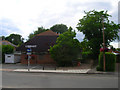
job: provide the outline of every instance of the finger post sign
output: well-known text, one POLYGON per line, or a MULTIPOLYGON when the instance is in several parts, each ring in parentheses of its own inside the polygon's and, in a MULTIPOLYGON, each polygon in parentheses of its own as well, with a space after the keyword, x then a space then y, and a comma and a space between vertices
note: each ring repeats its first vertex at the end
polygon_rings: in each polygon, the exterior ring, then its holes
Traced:
POLYGON ((27 45, 25 46, 27 49, 28 61, 28 71, 30 71, 30 60, 31 56, 30 56, 32 52, 32 49, 30 48, 34 48, 38 46, 35 45, 27 45))

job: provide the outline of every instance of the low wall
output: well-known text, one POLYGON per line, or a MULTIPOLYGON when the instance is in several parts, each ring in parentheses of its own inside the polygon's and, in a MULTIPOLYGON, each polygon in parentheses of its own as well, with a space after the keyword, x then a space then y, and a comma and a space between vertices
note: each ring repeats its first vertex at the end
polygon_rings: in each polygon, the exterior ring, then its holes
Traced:
MULTIPOLYGON (((30 64, 56 64, 56 63, 50 56, 50 54, 45 54, 43 55, 31 55, 30 64)), ((21 63, 23 64, 27 64, 28 62, 28 55, 24 54, 22 54, 21 57, 21 63)))

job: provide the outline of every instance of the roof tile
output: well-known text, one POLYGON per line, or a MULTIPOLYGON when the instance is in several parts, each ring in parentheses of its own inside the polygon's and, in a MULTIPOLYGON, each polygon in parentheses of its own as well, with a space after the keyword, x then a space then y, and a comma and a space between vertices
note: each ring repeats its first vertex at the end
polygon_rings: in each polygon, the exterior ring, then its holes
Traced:
POLYGON ((51 31, 53 30, 49 30, 47 31, 36 35, 39 36, 44 36, 42 35, 47 36, 55 36, 53 35, 57 36, 60 34, 56 34, 58 33, 51 31))

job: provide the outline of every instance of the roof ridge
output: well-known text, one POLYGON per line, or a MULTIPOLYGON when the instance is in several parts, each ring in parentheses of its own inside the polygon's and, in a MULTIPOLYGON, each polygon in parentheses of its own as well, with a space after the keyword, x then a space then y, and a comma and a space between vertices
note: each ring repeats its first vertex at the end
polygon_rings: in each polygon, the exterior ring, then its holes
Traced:
POLYGON ((41 36, 46 35, 44 36, 48 35, 46 36, 51 36, 54 35, 52 36, 57 35, 58 36, 60 34, 56 34, 58 33, 51 31, 53 30, 48 30, 46 31, 36 35, 37 36, 41 36))

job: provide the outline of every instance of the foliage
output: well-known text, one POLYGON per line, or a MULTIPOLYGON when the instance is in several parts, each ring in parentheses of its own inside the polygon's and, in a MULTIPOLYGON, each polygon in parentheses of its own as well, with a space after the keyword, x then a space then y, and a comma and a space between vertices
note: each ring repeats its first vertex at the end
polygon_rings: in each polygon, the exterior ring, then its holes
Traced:
POLYGON ((4 63, 5 59, 5 54, 9 54, 13 53, 14 49, 14 47, 10 45, 0 45, 0 48, 2 48, 2 63, 4 63))
POLYGON ((93 59, 94 59, 94 57, 93 53, 89 51, 90 52, 82 52, 82 61, 80 62, 84 63, 88 62, 88 60, 93 59))
POLYGON ((117 48, 118 51, 120 51, 120 48, 117 48))
MULTIPOLYGON (((115 57, 115 55, 109 52, 106 52, 105 55, 105 70, 108 71, 115 71, 116 55, 115 57)), ((98 71, 103 71, 104 69, 103 68, 104 64, 103 61, 104 63, 103 58, 103 53, 102 51, 99 55, 99 64, 97 68, 98 71)))
POLYGON ((84 38, 82 42, 80 42, 80 47, 82 48, 82 52, 90 52, 91 50, 89 44, 89 42, 85 39, 84 38))
POLYGON ((7 54, 13 53, 14 49, 14 47, 10 45, 2 45, 2 53, 7 54))
POLYGON ((1 40, 5 40, 5 36, 1 36, 0 38, 1 40))
POLYGON ((120 54, 119 54, 117 55, 116 56, 116 63, 120 63, 120 54))
POLYGON ((60 34, 65 32, 69 29, 68 28, 66 25, 62 24, 55 24, 57 25, 53 25, 50 29, 51 30, 54 32, 60 33, 60 34))
POLYGON ((103 40, 103 32, 102 34, 103 28, 102 22, 103 20, 103 16, 104 18, 104 23, 105 39, 105 44, 108 45, 110 45, 108 44, 118 38, 118 31, 119 25, 115 24, 112 20, 110 23, 109 18, 112 15, 107 14, 107 10, 106 12, 104 11, 98 11, 100 12, 93 10, 93 11, 85 12, 86 15, 81 19, 79 21, 77 28, 81 33, 82 31, 85 36, 85 39, 88 40, 89 45, 91 49, 95 56, 98 56, 99 55, 99 51, 101 44, 102 46, 103 40))
POLYGON ((108 52, 110 50, 106 47, 104 48, 100 48, 100 52, 108 52))
POLYGON ((24 38, 22 38, 22 36, 18 34, 11 34, 4 39, 16 45, 21 45, 23 42, 24 38))
POLYGON ((30 39, 34 37, 35 35, 39 34, 48 30, 48 29, 43 28, 45 27, 38 27, 38 30, 36 30, 32 33, 29 34, 28 39, 30 39))
POLYGON ((80 52, 80 48, 79 41, 76 39, 73 38, 76 36, 75 30, 73 33, 72 28, 68 28, 70 29, 68 31, 63 33, 62 35, 61 33, 57 39, 56 44, 52 47, 50 47, 50 53, 52 58, 57 62, 59 66, 71 66, 72 65, 72 61, 75 60, 77 60, 77 57, 80 52))
POLYGON ((114 51, 116 51, 116 48, 115 48, 111 45, 110 49, 114 51))

